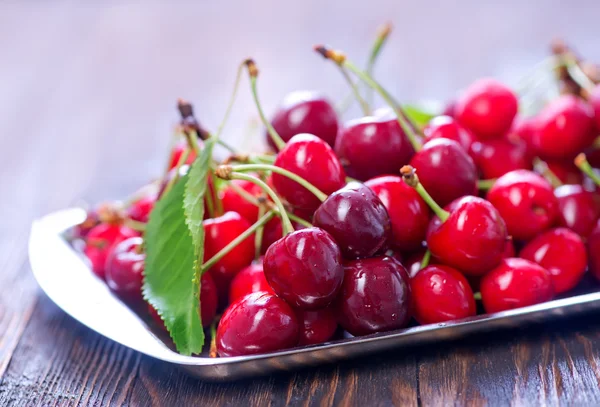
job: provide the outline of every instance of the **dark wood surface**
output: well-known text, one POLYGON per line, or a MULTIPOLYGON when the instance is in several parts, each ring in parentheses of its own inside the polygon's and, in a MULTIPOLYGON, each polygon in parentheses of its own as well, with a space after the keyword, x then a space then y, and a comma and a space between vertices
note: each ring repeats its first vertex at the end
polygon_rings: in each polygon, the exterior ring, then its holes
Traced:
MULTIPOLYGON (((123 197, 160 172, 174 116, 174 101, 178 96, 193 99, 206 126, 214 128, 222 116, 238 62, 253 55, 262 71, 259 86, 268 112, 288 92, 295 89, 320 89, 335 98, 346 94, 344 83, 333 68, 311 53, 312 44, 323 41, 343 50, 362 63, 377 25, 390 19, 396 28, 376 73, 400 99, 446 98, 478 76, 493 75, 511 83, 546 54, 548 41, 558 34, 573 42, 582 53, 600 62, 597 0, 565 1, 363 2, 305 0, 297 2, 261 0, 248 2, 139 2, 4 1, 0 3, 0 256, 0 405, 323 405, 533 405, 537 404, 600 405, 600 323, 595 315, 449 343, 415 349, 400 349, 387 354, 314 369, 229 384, 210 384, 194 379, 173 367, 141 355, 101 337, 67 316, 40 291, 31 274, 27 258, 27 239, 31 220, 46 213, 86 201, 123 197)), ((225 138, 239 143, 257 116, 244 86, 225 138)), ((260 140, 256 137, 242 142, 255 146, 260 140)))

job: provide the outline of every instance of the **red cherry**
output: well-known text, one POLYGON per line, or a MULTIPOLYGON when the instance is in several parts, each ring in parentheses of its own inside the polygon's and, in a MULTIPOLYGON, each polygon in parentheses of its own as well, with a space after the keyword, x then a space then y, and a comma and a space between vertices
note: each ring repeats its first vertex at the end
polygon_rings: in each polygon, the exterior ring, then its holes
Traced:
POLYGON ((490 313, 503 311, 538 304, 551 300, 554 296, 554 290, 550 273, 540 265, 524 259, 516 258, 503 259, 499 266, 484 276, 481 282, 481 292, 483 304, 486 312, 490 313))
MULTIPOLYGON (((345 173, 340 162, 329 145, 314 135, 306 134, 300 134, 291 138, 284 148, 278 154, 274 165, 283 168, 296 174, 310 183, 325 194, 329 195, 345 185, 345 173)), ((277 192, 293 206, 306 210, 316 210, 320 203, 318 198, 309 191, 294 181, 279 174, 273 173, 272 181, 277 192)))
POLYGON ((366 186, 357 182, 352 182, 330 195, 319 207, 314 214, 313 225, 329 233, 338 244, 344 258, 351 259, 369 257, 386 250, 391 232, 391 224, 386 208, 373 191, 366 186))
POLYGON ((274 217, 264 226, 262 243, 261 246, 261 252, 262 254, 266 253, 267 249, 275 242, 283 237, 283 229, 280 217, 274 217))
POLYGON ((266 252, 263 264, 265 277, 275 293, 297 308, 312 310, 325 307, 330 304, 338 292, 344 277, 344 272, 340 250, 333 238, 325 231, 315 227, 294 231, 272 244, 266 252))
POLYGON ((492 179, 497 178, 511 171, 521 169, 531 170, 533 166, 532 158, 528 151, 525 142, 513 142, 502 139, 473 142, 471 155, 482 176, 483 179, 492 179))
POLYGON ((539 235, 526 245, 519 254, 521 258, 537 263, 550 272, 554 288, 556 295, 573 289, 581 280, 587 266, 587 258, 585 246, 579 235, 566 228, 557 228, 545 232, 539 235))
POLYGON ((382 117, 370 116, 350 121, 341 129, 335 146, 335 151, 349 176, 361 180, 365 180, 379 175, 396 174, 399 168, 407 163, 415 153, 413 148, 395 117, 391 118, 387 116, 382 117))
POLYGON ((401 177, 395 176, 381 176, 370 180, 365 183, 378 197, 387 210, 391 222, 392 234, 392 239, 391 243, 394 248, 403 251, 413 251, 419 249, 425 239, 430 215, 429 209, 427 205, 415 190, 404 182, 401 177))
POLYGON ((509 235, 518 240, 528 240, 550 227, 558 216, 558 201, 549 182, 537 174, 526 170, 516 170, 508 173, 499 178, 488 192, 487 198, 498 211, 506 223, 509 235))
MULTIPOLYGON (((188 146, 187 140, 181 140, 175 144, 172 150, 170 162, 169 166, 169 170, 174 169, 179 161, 183 153, 188 146)), ((196 157, 196 153, 194 151, 190 151, 189 155, 184 164, 191 165, 194 161, 196 157)))
POLYGON ((453 267, 470 276, 479 276, 498 265, 504 252, 507 238, 506 226, 498 211, 486 200, 472 196, 466 196, 453 202, 445 208, 450 214, 443 224, 437 216, 432 219, 428 229, 427 244, 431 254, 437 258, 440 263, 453 267))
POLYGON ((248 294, 260 291, 274 293, 267 281, 264 274, 262 260, 252 264, 241 270, 234 278, 231 283, 229 294, 229 302, 232 303, 248 294))
POLYGON ((296 310, 297 318, 299 322, 300 328, 299 340, 298 345, 303 346, 323 343, 329 341, 334 335, 338 325, 333 309, 329 307, 320 310, 312 311, 296 310))
POLYGON ((73 228, 73 237, 80 239, 85 239, 92 228, 96 227, 100 222, 98 212, 96 208, 95 208, 88 211, 86 215, 86 219, 81 223, 77 225, 73 228))
POLYGON ((400 263, 389 257, 378 257, 374 258, 356 260, 345 264, 343 285, 337 302, 338 320, 342 327, 351 334, 355 336, 398 329, 407 325, 410 319, 410 308, 411 296, 408 273, 400 263))
POLYGON ((432 119, 423 130, 425 137, 425 142, 439 138, 443 138, 452 140, 456 142, 468 153, 470 153, 471 147, 475 141, 475 137, 472 133, 457 122, 456 120, 449 116, 437 116, 432 119))
MULTIPOLYGON (((259 210, 258 206, 244 199, 235 189, 228 185, 224 189, 220 191, 220 197, 224 212, 233 211, 237 212, 251 224, 255 223, 258 219, 259 210)), ((246 180, 232 180, 231 183, 245 191, 253 197, 257 198, 263 194, 262 189, 256 184, 246 180)))
POLYGON ((536 116, 527 117, 517 116, 513 122, 513 126, 511 130, 507 135, 506 139, 512 142, 519 143, 525 143, 526 146, 531 155, 535 155, 532 143, 533 136, 536 129, 537 124, 537 120, 536 116))
POLYGON ((566 161, 560 161, 546 160, 545 163, 550 171, 564 184, 579 184, 583 183, 584 179, 583 173, 578 169, 572 160, 566 161))
POLYGON ((282 299, 272 294, 263 292, 255 292, 239 299, 228 307, 221 318, 216 335, 216 342, 218 354, 223 357, 238 356, 272 352, 296 346, 299 336, 300 329, 298 321, 291 307, 282 299))
POLYGON ((130 301, 142 301, 142 289, 145 254, 140 250, 143 240, 141 237, 132 237, 114 246, 107 259, 106 268, 106 281, 108 286, 119 295, 130 301))
POLYGON ((488 140, 502 137, 508 132, 516 115, 518 108, 518 101, 515 93, 505 85, 491 78, 484 78, 476 81, 469 86, 462 95, 458 98, 455 109, 455 116, 459 122, 473 132, 479 138, 483 140, 488 140))
POLYGON ((474 162, 459 144, 449 139, 439 138, 425 143, 420 151, 415 154, 410 163, 417 171, 420 181, 432 197, 441 207, 458 198, 467 195, 473 195, 477 193, 477 172, 474 162))
POLYGON ((139 199, 131 204, 127 210, 127 216, 132 219, 139 222, 147 222, 149 218, 150 213, 155 205, 157 198, 157 194, 151 194, 144 196, 139 199))
POLYGON ((477 312, 473 293, 466 278, 458 271, 450 267, 442 265, 431 265, 418 272, 410 281, 414 318, 421 324, 437 323, 474 316, 477 312))
POLYGON ((592 276, 594 276, 596 280, 600 281, 600 219, 595 223, 595 227, 589 235, 587 241, 589 261, 589 270, 592 276))
POLYGON ((92 266, 92 271, 100 278, 105 279, 106 262, 109 254, 114 246, 122 241, 132 237, 138 237, 139 233, 125 226, 119 224, 101 223, 90 230, 87 235, 84 253, 90 261, 92 266))
POLYGON ((592 91, 590 95, 590 97, 589 102, 593 110, 594 114, 596 129, 600 131, 600 85, 596 85, 592 91))
POLYGON ((586 190, 580 185, 562 185, 554 190, 554 193, 557 198, 559 207, 559 214, 557 222, 558 226, 566 227, 583 237, 587 237, 593 229, 596 221, 600 215, 600 196, 592 192, 586 190))
POLYGON ((456 108, 456 99, 452 99, 448 101, 447 102, 442 113, 442 115, 447 116, 454 118, 455 118, 456 108))
MULTIPOLYGON (((410 278, 412 278, 421 270, 421 266, 424 256, 426 252, 426 249, 423 249, 417 252, 416 252, 410 256, 402 263, 406 269, 410 278)), ((430 258, 430 265, 432 262, 430 258)))
POLYGON ((507 258, 516 257, 516 253, 514 244, 512 239, 510 238, 506 240, 504 251, 502 257, 503 258, 507 258))

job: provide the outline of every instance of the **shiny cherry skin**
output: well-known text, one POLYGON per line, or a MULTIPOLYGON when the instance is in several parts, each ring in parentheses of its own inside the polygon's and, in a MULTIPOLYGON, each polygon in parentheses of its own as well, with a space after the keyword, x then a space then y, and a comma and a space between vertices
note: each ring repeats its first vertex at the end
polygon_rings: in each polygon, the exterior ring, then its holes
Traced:
POLYGON ((132 237, 121 242, 114 246, 107 259, 105 276, 107 284, 110 288, 120 296, 127 300, 137 302, 142 300, 142 288, 145 253, 141 252, 141 246, 144 240, 140 237, 132 237))
POLYGON ((328 341, 332 338, 336 331, 338 326, 336 316, 333 308, 329 307, 323 309, 311 311, 300 310, 296 310, 296 313, 300 328, 298 345, 301 346, 317 344, 323 343, 328 341))
POLYGON ((579 153, 592 144, 596 135, 593 112, 589 105, 578 97, 571 95, 563 95, 548 104, 537 116, 537 125, 532 138, 533 148, 542 159, 572 159, 579 153))
POLYGON ((588 236, 594 228, 596 221, 600 216, 600 196, 593 192, 584 189, 582 185, 562 185, 553 191, 558 200, 559 212, 557 223, 558 226, 567 227, 584 238, 588 236))
POLYGON ((589 261, 589 270, 591 275, 598 281, 600 281, 600 219, 595 223, 595 227, 589 235, 587 241, 587 245, 589 261))
POLYGON ((572 160, 566 161, 546 160, 545 163, 550 171, 564 184, 580 184, 584 182, 584 178, 583 174, 576 166, 572 160))
MULTIPOLYGON (((266 253, 267 249, 276 241, 283 237, 283 229, 280 217, 273 217, 265 226, 263 232, 263 237, 261 247, 261 252, 262 254, 266 253)), ((296 222, 291 222, 295 230, 303 229, 305 227, 296 222)))
POLYGON ((469 276, 480 276, 498 265, 503 255, 508 237, 504 221, 496 209, 486 200, 472 196, 466 196, 453 202, 445 208, 450 213, 448 218, 443 224, 437 216, 432 219, 429 226, 427 241, 427 245, 433 256, 437 258, 439 262, 457 269, 469 276))
POLYGON ((369 116, 347 122, 340 131, 335 147, 335 151, 349 176, 362 181, 381 175, 396 174, 399 168, 408 163, 415 152, 409 141, 395 117, 391 118, 387 115, 384 116, 369 116))
POLYGON ((521 169, 531 170, 533 167, 533 162, 532 157, 529 153, 527 146, 524 142, 512 142, 504 139, 473 142, 471 153, 473 159, 480 172, 482 179, 492 179, 497 178, 511 171, 521 169))
MULTIPOLYGON (((307 133, 312 134, 320 138, 332 147, 334 146, 338 132, 338 119, 336 111, 329 101, 321 95, 315 92, 305 91, 296 91, 287 95, 278 109, 271 122, 273 127, 285 142, 289 141, 296 134, 307 133)), ((276 149, 267 131, 265 135, 270 146, 274 149, 276 149)))
POLYGON ((519 258, 509 258, 503 260, 498 266, 483 277, 480 286, 483 305, 487 313, 499 312, 542 303, 553 299, 555 294, 550 272, 534 262, 519 258))
POLYGON ((413 317, 421 324, 427 324, 443 322, 470 317, 476 315, 476 306, 472 290, 466 278, 457 269, 442 265, 430 265, 419 271, 410 281, 411 292, 413 301, 413 317))
POLYGON ((100 278, 105 279, 106 263, 109 255, 115 245, 129 238, 139 236, 139 233, 134 230, 120 224, 100 223, 89 231, 86 237, 84 252, 87 257, 90 261, 92 266, 92 271, 100 278))
POLYGON ((297 318, 292 308, 281 298, 267 292, 255 292, 239 299, 228 307, 221 318, 216 335, 216 342, 218 354, 222 357, 240 356, 278 351, 296 346, 299 338, 300 326, 297 318))
POLYGON ((178 172, 177 170, 176 172, 176 168, 171 168, 163 178, 161 182, 158 194, 157 194, 159 197, 162 196, 166 187, 169 183, 173 177, 175 177, 176 173, 178 173, 177 177, 183 177, 189 172, 190 166, 186 164, 180 167, 178 172))
POLYGON ((457 198, 467 195, 473 195, 477 193, 477 171, 474 162, 459 144, 452 140, 440 138, 425 143, 420 151, 415 154, 410 163, 416 170, 421 183, 432 197, 440 206, 445 206, 457 198))
POLYGON ((455 118, 456 108, 456 99, 450 99, 452 100, 447 101, 443 111, 441 115, 447 116, 453 118, 455 118))
POLYGON ((488 140, 500 138, 506 134, 511 127, 518 110, 518 102, 517 97, 514 92, 505 85, 491 78, 484 78, 476 81, 469 86, 457 100, 455 111, 455 116, 460 123, 471 131, 481 140, 488 140))
POLYGON ((136 221, 145 223, 148 222, 149 216, 157 200, 157 195, 153 193, 142 197, 131 204, 127 210, 127 216, 132 219, 136 221))
MULTIPOLYGON (((174 169, 179 161, 183 153, 188 146, 187 140, 180 140, 174 146, 171 153, 171 157, 169 163, 169 170, 174 169)), ((196 157, 196 153, 191 150, 184 164, 191 165, 194 161, 196 157)))
POLYGON ((280 239, 271 245, 265 254, 263 264, 265 277, 276 294, 295 307, 307 310, 312 310, 326 307, 333 301, 341 286, 344 275, 341 252, 339 247, 330 234, 320 228, 312 227, 293 232, 280 239))
MULTIPOLYGON (((329 195, 345 185, 345 173, 339 160, 329 145, 318 137, 310 134, 300 134, 291 138, 284 148, 277 155, 274 165, 283 168, 296 174, 310 183, 322 192, 329 195)), ((310 211, 316 210, 320 203, 318 199, 309 191, 290 179, 282 175, 273 173, 272 178, 273 185, 279 194, 289 203, 295 207, 310 211)))
POLYGON ((574 232, 566 228, 556 228, 547 231, 539 235, 531 241, 521 250, 520 255, 521 258, 534 262, 540 265, 550 272, 552 279, 555 293, 560 294, 572 289, 580 282, 587 267, 587 259, 586 248, 580 236, 574 232))
POLYGON ((366 186, 357 182, 350 182, 344 187, 330 195, 319 207, 314 214, 313 221, 314 226, 322 229, 328 232, 338 244, 344 258, 350 260, 359 258, 370 257, 387 249, 391 234, 391 223, 386 208, 374 192, 366 186))
POLYGON ((411 316, 411 294, 408 274, 403 266, 397 261, 389 257, 375 257, 377 258, 362 259, 349 262, 344 266, 345 272, 344 279, 341 291, 336 303, 338 315, 338 321, 343 328, 351 334, 356 336, 398 329, 407 325, 411 316))
POLYGON ((430 211, 427 205, 415 190, 404 182, 401 177, 392 175, 377 177, 369 180, 364 184, 368 187, 376 194, 387 210, 391 223, 392 232, 391 245, 396 249, 402 251, 413 251, 420 248, 425 239, 430 217, 430 211))
POLYGON ((538 234, 552 226, 558 216, 559 211, 557 199, 554 195, 552 187, 549 182, 539 175, 533 172, 525 170, 516 170, 508 173, 499 178, 488 192, 487 199, 499 212, 506 223, 509 235, 518 240, 530 240, 538 234))
POLYGON ((425 142, 439 138, 443 138, 452 140, 456 142, 468 153, 470 153, 471 147, 476 140, 474 134, 465 128, 450 116, 437 116, 432 119, 423 130, 425 137, 425 142))
POLYGON ((240 271, 231 282, 229 294, 229 302, 232 303, 248 294, 260 291, 274 293, 267 281, 264 274, 262 259, 260 261, 253 263, 240 271))
POLYGON ((535 151, 533 151, 532 140, 537 124, 537 117, 533 116, 527 117, 517 116, 513 122, 512 128, 505 138, 506 140, 517 143, 525 143, 528 150, 531 155, 535 155, 535 151))
POLYGON ((593 110, 595 119, 596 129, 600 129, 600 85, 596 85, 592 91, 590 97, 589 102, 593 110))
MULTIPOLYGON (((228 185, 219 192, 219 196, 221 200, 224 212, 235 211, 252 224, 258 220, 259 210, 258 206, 248 201, 238 193, 235 189, 228 185)), ((232 180, 231 183, 243 190, 255 198, 257 198, 263 195, 262 189, 257 185, 247 180, 232 180)))

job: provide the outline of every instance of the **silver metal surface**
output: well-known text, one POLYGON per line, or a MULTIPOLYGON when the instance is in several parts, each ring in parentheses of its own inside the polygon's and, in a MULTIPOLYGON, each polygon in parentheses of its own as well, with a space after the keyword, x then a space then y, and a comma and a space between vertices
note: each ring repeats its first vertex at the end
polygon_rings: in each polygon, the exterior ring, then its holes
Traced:
POLYGON ((86 215, 82 209, 69 209, 49 215, 33 223, 29 244, 30 260, 33 272, 41 288, 60 308, 83 324, 108 338, 151 357, 179 365, 193 375, 210 380, 228 380, 332 362, 390 349, 401 352, 411 345, 422 344, 460 338, 473 334, 502 328, 517 327, 554 317, 570 315, 600 309, 600 293, 585 294, 510 311, 480 316, 452 322, 415 327, 362 337, 339 340, 330 343, 253 356, 225 358, 192 357, 180 355, 169 348, 152 332, 141 318, 111 293, 107 286, 90 271, 85 261, 63 238, 63 232, 82 221, 86 215))

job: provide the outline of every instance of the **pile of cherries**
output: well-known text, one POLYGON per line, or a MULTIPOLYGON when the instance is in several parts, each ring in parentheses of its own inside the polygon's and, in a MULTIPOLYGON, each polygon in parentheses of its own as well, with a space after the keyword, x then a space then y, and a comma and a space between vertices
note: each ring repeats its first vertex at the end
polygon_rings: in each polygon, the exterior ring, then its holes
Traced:
MULTIPOLYGON (((592 166, 600 166, 600 151, 594 144, 600 133, 600 91, 588 95, 562 94, 533 116, 520 117, 518 96, 507 86, 493 79, 480 79, 470 85, 443 112, 415 134, 421 133, 420 146, 414 147, 392 110, 381 109, 370 115, 342 123, 330 102, 316 93, 298 92, 288 96, 270 122, 285 144, 279 151, 266 133, 275 155, 273 165, 297 175, 327 196, 325 200, 282 173, 265 171, 259 174, 285 204, 286 209, 300 221, 285 235, 281 217, 275 216, 264 225, 261 248, 256 251, 254 235, 241 242, 204 273, 201 280, 201 318, 208 327, 222 310, 216 331, 216 350, 220 356, 240 356, 320 343, 348 334, 356 336, 399 329, 412 324, 432 324, 475 316, 478 308, 490 313, 542 303, 569 292, 580 283, 586 270, 600 280, 600 198, 597 185, 573 163, 577 155, 584 152, 592 166)), ((85 241, 85 251, 93 270, 113 291, 130 301, 140 302, 144 266, 143 237, 129 226, 146 222, 155 202, 175 172, 185 173, 187 166, 176 166, 188 145, 183 141, 171 151, 170 171, 161 184, 127 205, 123 212, 104 207, 91 211, 75 233, 85 241)), ((223 210, 205 219, 205 262, 258 221, 261 209, 248 196, 267 206, 270 202, 261 186, 247 180, 233 179, 217 190, 209 177, 209 192, 223 210)), ((193 163, 194 155, 190 154, 185 164, 193 163)), ((163 323, 150 306, 159 326, 163 323)))

